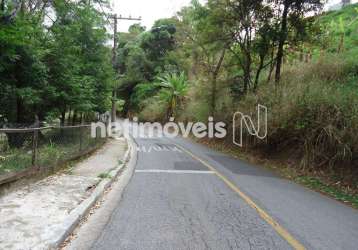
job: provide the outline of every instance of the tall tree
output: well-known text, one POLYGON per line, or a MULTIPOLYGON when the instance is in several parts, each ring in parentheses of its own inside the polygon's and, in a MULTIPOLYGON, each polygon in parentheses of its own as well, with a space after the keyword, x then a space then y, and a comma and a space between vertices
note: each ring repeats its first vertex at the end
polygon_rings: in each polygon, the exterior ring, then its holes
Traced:
POLYGON ((7 18, 7 21, 0 21, 0 83, 2 90, 0 94, 0 116, 7 122, 24 124, 33 122, 36 114, 41 120, 51 115, 55 118, 62 113, 62 117, 70 109, 80 112, 105 112, 108 102, 108 87, 113 81, 114 75, 109 60, 109 50, 106 45, 108 39, 105 28, 103 14, 98 12, 94 4, 82 1, 76 2, 63 0, 47 1, 23 1, 2 1, 0 6, 4 8, 0 15, 7 18))
POLYGON ((193 1, 191 6, 182 9, 182 10, 179 14, 184 26, 181 31, 185 34, 186 41, 184 41, 188 51, 191 50, 191 56, 193 63, 192 67, 197 67, 199 66, 203 68, 210 85, 208 102, 210 109, 210 115, 215 116, 217 100, 218 83, 218 79, 223 66, 226 53, 228 49, 228 45, 224 37, 223 31, 221 27, 215 23, 213 19, 214 17, 212 10, 206 6, 201 4, 197 1, 193 1))
POLYGON ((164 71, 167 64, 166 57, 169 51, 173 50, 175 46, 175 41, 174 36, 176 32, 175 22, 170 19, 162 19, 157 21, 149 31, 145 31, 143 27, 136 25, 131 26, 128 33, 120 33, 120 42, 118 48, 118 52, 117 65, 120 76, 119 83, 119 96, 125 100, 125 104, 122 113, 127 114, 130 106, 135 106, 138 104, 134 102, 133 96, 136 86, 141 83, 145 83, 154 81, 156 76, 164 71))
MULTIPOLYGON (((36 112, 43 117, 44 110, 36 109, 43 104, 44 97, 48 88, 47 75, 47 67, 43 60, 46 52, 45 32, 38 17, 33 15, 24 7, 19 14, 10 22, 0 23, 0 83, 2 91, 0 93, 0 113, 8 122, 15 123, 32 123, 36 112)), ((18 9, 17 4, 11 8, 10 5, 6 11, 11 13, 18 9)))
POLYGON ((204 39, 200 48, 211 46, 218 55, 217 63, 209 62, 212 67, 212 97, 211 106, 214 111, 214 103, 216 88, 216 81, 218 72, 223 65, 223 60, 226 53, 227 62, 226 69, 236 67, 236 72, 234 76, 238 86, 233 86, 234 92, 246 93, 252 85, 254 89, 257 87, 261 72, 268 64, 268 53, 272 50, 271 46, 274 35, 274 30, 271 26, 273 18, 273 12, 272 7, 259 0, 255 1, 250 0, 237 1, 215 0, 209 0, 206 6, 202 6, 196 2, 193 3, 196 20, 192 21, 193 25, 199 33, 204 39), (219 45, 215 47, 214 44, 219 45))
MULTIPOLYGON (((291 16, 293 20, 297 20, 297 18, 303 19, 307 13, 313 13, 318 11, 322 9, 323 5, 323 0, 282 0, 273 2, 276 4, 275 8, 279 14, 279 19, 278 21, 280 25, 280 30, 277 38, 278 42, 276 61, 276 65, 275 80, 277 84, 280 81, 281 71, 284 53, 284 47, 288 37, 289 21, 291 16)), ((293 25, 295 23, 290 23, 293 25)))

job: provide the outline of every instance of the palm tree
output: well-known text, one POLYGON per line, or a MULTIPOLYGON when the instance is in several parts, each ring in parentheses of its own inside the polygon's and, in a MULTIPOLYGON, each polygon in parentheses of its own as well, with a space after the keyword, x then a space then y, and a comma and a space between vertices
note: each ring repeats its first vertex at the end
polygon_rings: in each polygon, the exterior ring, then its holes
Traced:
POLYGON ((167 103, 167 111, 166 118, 168 119, 176 116, 176 112, 178 107, 181 103, 186 93, 188 88, 188 84, 187 79, 183 71, 179 74, 175 73, 168 73, 161 77, 157 78, 158 82, 156 85, 162 89, 159 93, 159 98, 163 101, 167 103))

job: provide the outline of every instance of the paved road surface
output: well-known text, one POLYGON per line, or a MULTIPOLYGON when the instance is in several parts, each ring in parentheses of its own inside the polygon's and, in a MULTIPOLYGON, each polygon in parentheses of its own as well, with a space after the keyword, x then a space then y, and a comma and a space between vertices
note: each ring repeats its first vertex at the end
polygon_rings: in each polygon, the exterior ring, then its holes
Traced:
POLYGON ((279 177, 266 170, 256 167, 183 139, 154 138, 137 140, 139 150, 136 171, 125 191, 122 200, 116 204, 108 221, 101 230, 91 237, 95 239, 89 246, 80 241, 86 241, 86 235, 81 235, 75 244, 77 249, 86 245, 85 249, 141 249, 145 250, 174 249, 291 249, 303 247, 307 249, 358 249, 358 211, 279 177))

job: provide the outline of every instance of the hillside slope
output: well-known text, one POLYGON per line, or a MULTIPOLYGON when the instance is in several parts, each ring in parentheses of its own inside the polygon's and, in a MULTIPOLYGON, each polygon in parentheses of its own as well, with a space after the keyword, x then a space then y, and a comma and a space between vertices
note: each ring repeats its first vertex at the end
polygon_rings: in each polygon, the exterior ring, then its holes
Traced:
MULTIPOLYGON (((354 4, 339 11, 332 11, 324 14, 318 18, 319 24, 327 30, 324 39, 329 39, 324 48, 319 48, 318 53, 308 62, 295 61, 285 64, 283 73, 282 81, 275 91, 271 91, 273 83, 262 82, 258 92, 247 95, 236 108, 241 111, 250 114, 255 114, 256 104, 262 104, 268 107, 269 112, 268 131, 268 137, 266 141, 260 141, 248 136, 248 147, 266 159, 277 159, 286 166, 290 166, 298 176, 309 176, 304 178, 308 185, 322 186, 331 191, 331 185, 344 187, 351 194, 357 193, 358 187, 358 49, 358 4, 354 4)), ((358 203, 358 197, 349 195, 351 201, 358 203)))
POLYGON ((327 31, 326 35, 329 42, 330 50, 332 52, 336 52, 344 42, 344 47, 341 49, 346 50, 357 49, 358 45, 358 3, 347 6, 340 10, 336 11, 332 11, 324 13, 321 17, 318 18, 318 23, 327 31))

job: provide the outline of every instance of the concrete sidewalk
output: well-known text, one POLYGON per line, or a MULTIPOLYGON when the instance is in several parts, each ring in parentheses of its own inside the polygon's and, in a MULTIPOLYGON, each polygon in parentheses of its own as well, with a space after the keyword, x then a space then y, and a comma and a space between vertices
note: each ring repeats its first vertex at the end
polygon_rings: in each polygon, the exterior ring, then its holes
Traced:
POLYGON ((62 223, 70 218, 70 213, 80 206, 85 200, 91 197, 94 191, 104 178, 114 178, 108 174, 123 164, 128 146, 125 138, 118 138, 116 139, 111 139, 103 148, 87 159, 79 163, 68 173, 57 174, 40 181, 19 188, 10 193, 0 197, 0 249, 47 249, 52 246, 54 233, 63 228, 62 223))

